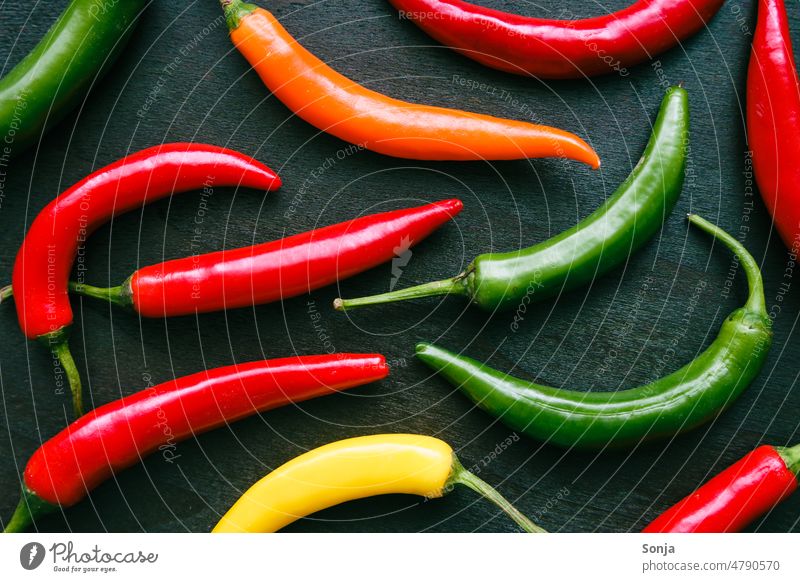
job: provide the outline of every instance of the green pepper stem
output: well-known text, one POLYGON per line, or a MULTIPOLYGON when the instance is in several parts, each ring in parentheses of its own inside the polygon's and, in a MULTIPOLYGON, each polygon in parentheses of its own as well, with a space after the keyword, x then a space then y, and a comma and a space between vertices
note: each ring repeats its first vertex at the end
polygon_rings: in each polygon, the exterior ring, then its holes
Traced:
POLYGON ((334 308, 339 311, 344 311, 366 306, 420 298, 424 297, 446 295, 450 294, 467 295, 467 288, 465 284, 466 275, 462 274, 452 278, 423 284, 391 292, 370 296, 351 299, 338 298, 334 300, 334 308))
POLYGON ((246 3, 241 0, 220 0, 228 28, 232 31, 238 28, 240 21, 243 17, 257 9, 255 5, 246 3))
POLYGON ((18 533, 26 531, 33 522, 33 518, 30 509, 23 496, 19 502, 11 518, 7 523, 3 531, 5 533, 18 533))
POLYGON ((454 454, 452 465, 451 473, 446 486, 457 484, 463 485, 473 490, 486 499, 492 502, 508 515, 522 530, 528 533, 547 533, 546 531, 534 523, 517 509, 495 489, 476 475, 464 468, 458 459, 454 454))
POLYGON ((764 293, 762 275, 758 264, 754 258, 739 241, 716 225, 695 214, 690 214, 686 216, 690 222, 704 231, 710 234, 727 246, 738 258, 747 278, 749 289, 749 296, 745 305, 746 309, 767 316, 766 303, 764 293))
POLYGON ((51 350, 58 359, 65 372, 71 392, 73 405, 73 409, 76 419, 83 415, 82 392, 82 384, 80 374, 75 362, 71 354, 69 347, 67 334, 62 330, 52 335, 42 336, 42 340, 51 350))
POLYGON ((118 286, 106 288, 97 287, 76 282, 70 280, 69 285, 69 290, 79 295, 107 301, 113 304, 125 307, 129 307, 132 305, 128 285, 124 283, 118 286))
POLYGON ((59 507, 43 500, 38 496, 26 487, 24 487, 21 499, 16 508, 14 513, 10 519, 6 524, 3 531, 5 533, 18 533, 26 531, 32 524, 34 520, 54 511, 59 507))
POLYGON ((785 463, 788 469, 797 476, 800 472, 800 444, 790 447, 775 447, 776 450, 785 463))
MULTIPOLYGON (((58 359, 67 377, 71 392, 74 413, 77 418, 83 415, 82 396, 82 384, 79 371, 71 354, 68 343, 69 328, 65 327, 53 332, 40 336, 38 339, 47 346, 58 359)), ((10 285, 0 289, 0 303, 13 295, 12 287, 10 285)), ((70 289, 74 285, 71 282, 70 289)))
POLYGON ((13 297, 13 289, 11 285, 6 285, 0 289, 0 303, 4 302, 13 297))

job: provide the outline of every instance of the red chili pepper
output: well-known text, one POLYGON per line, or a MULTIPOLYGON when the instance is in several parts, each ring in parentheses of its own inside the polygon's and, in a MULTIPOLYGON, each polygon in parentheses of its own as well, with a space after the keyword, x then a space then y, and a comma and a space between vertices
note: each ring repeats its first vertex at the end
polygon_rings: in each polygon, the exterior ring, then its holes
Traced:
POLYGON ((628 67, 644 61, 676 45, 702 28, 720 8, 725 0, 640 0, 626 9, 600 17, 576 20, 569 19, 557 20, 526 17, 478 6, 459 0, 389 0, 400 12, 400 16, 413 21, 428 34, 443 44, 487 66, 517 74, 529 74, 543 78, 576 78, 623 71, 628 67))
POLYGON ((60 507, 69 507, 81 501, 89 492, 118 471, 138 463, 143 457, 168 442, 176 442, 256 413, 379 380, 389 375, 384 356, 377 354, 334 354, 294 357, 239 364, 205 371, 154 386, 91 411, 46 442, 32 455, 25 469, 23 497, 4 531, 9 532, 23 531, 36 519, 60 507))
POLYGON ((800 471, 800 445, 792 448, 761 446, 709 481, 696 491, 666 511, 645 528, 643 532, 678 533, 719 533, 739 531, 790 495, 798 486, 797 476, 800 471))
POLYGON ((400 255, 461 211, 461 200, 452 199, 418 207, 374 214, 263 244, 169 261, 139 269, 120 286, 105 290, 81 284, 71 284, 71 289, 79 293, 132 307, 145 317, 165 317, 236 308, 280 300, 306 293, 369 269, 400 255))
POLYGON ((787 247, 796 251, 800 245, 800 138, 800 88, 794 60, 787 16, 783 0, 760 0, 758 4, 758 19, 753 41, 747 81, 747 130, 756 182, 777 229, 787 247))
MULTIPOLYGON (((60 195, 40 212, 29 229, 17 256, 12 281, 19 323, 26 336, 46 343, 60 359, 70 381, 76 417, 82 413, 80 378, 67 344, 69 328, 74 319, 68 296, 68 280, 78 248, 95 229, 113 217, 176 192, 200 189, 205 186, 243 186, 266 190, 279 188, 281 181, 274 172, 256 160, 232 150, 204 144, 176 143, 152 147, 126 157, 91 174, 60 195)), ((10 293, 7 288, 1 294, 6 298, 10 293)))

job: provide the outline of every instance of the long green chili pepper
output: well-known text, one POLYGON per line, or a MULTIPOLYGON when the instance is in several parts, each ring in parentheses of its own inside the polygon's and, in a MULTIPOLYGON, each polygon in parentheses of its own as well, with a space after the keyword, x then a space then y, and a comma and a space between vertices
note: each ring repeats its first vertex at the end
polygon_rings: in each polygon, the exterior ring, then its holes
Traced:
POLYGON ((137 17, 145 5, 147 0, 73 0, 33 50, 0 81, 0 139, 8 149, 5 155, 15 155, 39 139, 43 131, 55 124, 83 99, 92 85, 111 65, 134 29, 137 17))
POLYGON ((689 127, 689 109, 687 92, 681 87, 672 87, 666 93, 644 154, 630 175, 611 197, 592 214, 572 228, 548 240, 526 249, 507 253, 491 253, 478 256, 462 274, 452 278, 373 296, 354 299, 335 299, 334 307, 340 310, 429 296, 452 294, 463 295, 485 310, 512 308, 526 298, 529 302, 544 299, 586 284, 624 262, 659 230, 679 198, 684 179, 689 127))
POLYGON ((462 391, 482 409, 499 418, 509 426, 533 438, 566 447, 593 448, 634 444, 641 441, 674 435, 697 426, 714 417, 731 404, 758 374, 766 358, 772 340, 771 321, 766 310, 761 273, 755 260, 738 241, 714 225, 695 215, 689 215, 691 222, 723 243, 736 254, 748 280, 749 296, 744 306, 731 313, 725 320, 716 339, 698 358, 679 370, 650 384, 616 392, 587 392, 553 388, 517 379, 478 362, 429 344, 418 344, 417 357, 462 391))

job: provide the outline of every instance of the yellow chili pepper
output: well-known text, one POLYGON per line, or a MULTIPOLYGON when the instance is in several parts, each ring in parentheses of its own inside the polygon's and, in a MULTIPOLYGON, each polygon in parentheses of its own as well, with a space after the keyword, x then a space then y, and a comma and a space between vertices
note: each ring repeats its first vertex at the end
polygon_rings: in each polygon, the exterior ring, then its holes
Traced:
POLYGON ((496 504, 526 532, 544 532, 516 509, 494 489, 462 466, 447 443, 432 437, 409 434, 384 434, 341 440, 310 451, 286 463, 257 482, 235 503, 214 528, 214 533, 235 533, 274 532, 300 518, 346 501, 384 494, 397 493, 415 494, 430 498, 442 497, 457 483, 469 487, 496 504))

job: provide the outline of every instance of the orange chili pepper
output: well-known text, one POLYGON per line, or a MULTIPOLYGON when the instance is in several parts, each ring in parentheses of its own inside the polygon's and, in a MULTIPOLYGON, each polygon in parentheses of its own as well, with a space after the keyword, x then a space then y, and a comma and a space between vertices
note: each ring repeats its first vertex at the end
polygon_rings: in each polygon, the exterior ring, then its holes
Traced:
POLYGON ((239 0, 221 0, 233 43, 250 63, 273 94, 297 115, 314 126, 339 138, 377 152, 396 157, 426 160, 506 160, 545 157, 571 158, 597 168, 600 164, 597 154, 586 142, 571 133, 551 127, 457 110, 409 103, 392 98, 368 89, 336 72, 304 48, 287 32, 270 12, 239 0))

